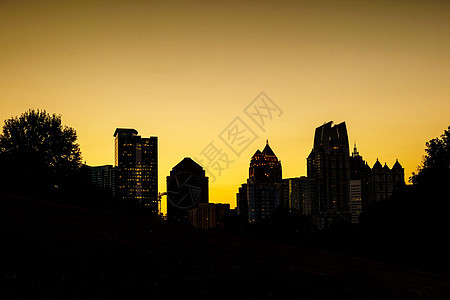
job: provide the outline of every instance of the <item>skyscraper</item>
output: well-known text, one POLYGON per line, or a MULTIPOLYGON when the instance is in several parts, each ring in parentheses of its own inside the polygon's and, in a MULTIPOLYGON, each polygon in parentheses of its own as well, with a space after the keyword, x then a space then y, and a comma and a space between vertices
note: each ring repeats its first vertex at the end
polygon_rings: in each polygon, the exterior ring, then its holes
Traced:
POLYGON ((316 194, 315 179, 302 176, 298 177, 282 179, 288 183, 288 207, 290 212, 295 214, 310 215, 315 214, 316 210, 316 194))
POLYGON ((268 220, 280 204, 280 198, 282 182, 282 170, 281 163, 269 145, 267 140, 265 147, 262 152, 258 149, 252 157, 250 162, 249 173, 249 177, 246 184, 242 185, 237 196, 237 206, 240 214, 247 213, 246 217, 250 223, 260 223, 268 220))
POLYGON ((314 141, 314 145, 313 150, 317 151, 323 148, 323 151, 328 154, 340 153, 344 153, 349 154, 349 147, 348 136, 345 121, 339 124, 333 125, 333 121, 329 121, 331 122, 326 123, 321 126, 317 127, 315 131, 314 141))
POLYGON ((116 196, 116 169, 111 165, 105 165, 101 166, 89 166, 89 178, 92 183, 106 190, 110 191, 112 196, 116 196))
POLYGON ((280 202, 280 191, 278 187, 273 183, 267 182, 263 182, 255 183, 252 179, 248 179, 247 184, 248 213, 249 211, 248 220, 251 223, 262 223, 267 222, 276 210, 280 202))
POLYGON ((209 178, 205 176, 205 170, 197 163, 187 156, 180 162, 172 168, 170 174, 167 178, 167 216, 168 220, 180 222, 188 222, 189 210, 197 207, 201 203, 209 203, 209 178))
POLYGON ((360 156, 355 143, 354 148, 352 155, 349 159, 350 159, 350 209, 351 213, 352 223, 358 223, 359 219, 362 209, 362 177, 365 173, 365 164, 362 156, 360 156))
POLYGON ((241 216, 246 220, 248 220, 248 209, 247 190, 247 184, 245 183, 238 188, 238 192, 236 195, 236 203, 237 213, 241 216))
POLYGON ((269 145, 268 139, 264 148, 262 152, 258 149, 252 157, 251 160, 249 170, 249 179, 256 183, 269 182, 282 182, 282 170, 281 163, 269 145))
POLYGON ((332 121, 316 128, 313 148, 307 159, 307 176, 316 180, 316 186, 317 212, 315 217, 316 223, 320 228, 326 227, 337 222, 350 222, 350 179, 349 156, 349 148, 347 131, 345 121, 334 126, 332 121))
POLYGON ((150 209, 151 213, 156 216, 158 213, 158 170, 157 137, 142 138, 135 129, 131 129, 117 128, 114 133, 115 141, 115 166, 117 169, 117 184, 116 193, 119 198, 131 205, 138 205, 150 209))

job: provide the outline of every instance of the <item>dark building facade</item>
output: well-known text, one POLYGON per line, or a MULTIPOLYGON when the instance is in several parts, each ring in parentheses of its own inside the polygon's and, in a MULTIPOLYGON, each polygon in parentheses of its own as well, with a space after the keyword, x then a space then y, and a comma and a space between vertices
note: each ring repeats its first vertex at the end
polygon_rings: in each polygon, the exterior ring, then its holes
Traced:
POLYGON ((135 204, 149 209, 155 216, 159 213, 158 198, 158 146, 157 137, 143 138, 139 136, 137 130, 131 129, 117 128, 114 134, 115 140, 115 166, 117 170, 117 180, 116 195, 126 203, 135 204))
POLYGON ((262 223, 267 222, 272 215, 276 210, 279 205, 280 201, 280 192, 278 187, 274 183, 266 182, 255 183, 250 178, 247 182, 247 188, 248 210, 249 213, 248 218, 249 223, 262 223))
POLYGON ((247 185, 246 183, 241 185, 242 186, 238 188, 238 192, 236 195, 236 207, 238 215, 243 216, 247 221, 248 219, 248 209, 247 190, 247 185))
POLYGON ((281 163, 269 145, 267 139, 266 145, 262 152, 258 149, 252 157, 251 160, 249 170, 249 179, 256 183, 269 182, 273 183, 282 181, 282 170, 281 163))
POLYGON ((362 177, 365 173, 365 163, 362 157, 357 150, 356 143, 352 155, 349 159, 350 159, 350 208, 352 223, 355 224, 359 222, 359 217, 362 211, 362 177))
POLYGON ((237 206, 239 214, 247 219, 251 223, 262 223, 268 220, 278 207, 282 198, 282 194, 286 189, 286 184, 282 180, 282 168, 281 163, 269 145, 267 140, 265 147, 262 152, 258 149, 252 157, 250 162, 249 173, 249 177, 246 184, 241 185, 237 194, 237 206))
POLYGON ((371 169, 366 163, 363 168, 362 181, 362 210, 365 211, 374 203, 389 199, 389 198, 395 190, 402 188, 405 184, 404 177, 404 169, 398 161, 397 159, 391 170, 385 162, 384 166, 377 160, 371 169))
POLYGON ((116 168, 113 167, 113 165, 104 165, 102 166, 89 166, 89 178, 92 183, 110 192, 112 196, 116 196, 116 184, 117 186, 116 177, 116 168))
POLYGON ((331 121, 316 128, 313 148, 307 159, 307 177, 315 180, 316 188, 316 211, 314 214, 314 221, 319 228, 323 228, 338 222, 349 222, 351 217, 350 212, 350 175, 349 146, 346 126, 345 122, 335 125, 331 121))
POLYGON ((209 178, 205 176, 205 170, 197 163, 187 156, 172 169, 169 176, 167 178, 167 220, 185 223, 189 222, 189 211, 197 207, 202 203, 209 203, 209 178))
POLYGON ((296 215, 311 215, 316 213, 316 190, 315 181, 313 178, 309 178, 305 176, 300 176, 302 177, 287 178, 279 185, 280 189, 280 203, 283 207, 288 209, 289 213, 296 215))
POLYGON ((279 196, 279 201, 278 206, 284 210, 285 211, 291 211, 292 205, 292 198, 290 194, 289 185, 289 179, 283 179, 279 182, 275 182, 274 185, 277 187, 279 196))
POLYGON ((223 219, 230 214, 230 204, 214 203, 200 203, 197 207, 189 210, 189 221, 195 228, 204 230, 220 228, 224 227, 223 219))
MULTIPOLYGON (((354 150, 350 158, 352 211, 357 211, 364 212, 374 203, 389 199, 389 198, 396 189, 400 189, 405 185, 404 176, 404 169, 397 159, 391 170, 385 162, 384 167, 377 159, 372 168, 365 162, 357 150, 355 145, 354 150), (360 203, 357 202, 359 199, 360 203)), ((355 213, 352 213, 353 223, 357 223, 355 213)))

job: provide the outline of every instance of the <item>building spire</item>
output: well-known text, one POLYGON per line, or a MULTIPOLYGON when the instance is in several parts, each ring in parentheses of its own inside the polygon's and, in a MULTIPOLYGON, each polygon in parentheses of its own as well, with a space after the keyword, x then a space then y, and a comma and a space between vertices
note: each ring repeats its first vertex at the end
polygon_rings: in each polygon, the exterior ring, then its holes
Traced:
POLYGON ((352 157, 356 157, 359 156, 359 152, 357 150, 356 142, 354 142, 354 149, 352 155, 352 157))
POLYGON ((266 145, 268 145, 268 139, 266 139, 266 145))

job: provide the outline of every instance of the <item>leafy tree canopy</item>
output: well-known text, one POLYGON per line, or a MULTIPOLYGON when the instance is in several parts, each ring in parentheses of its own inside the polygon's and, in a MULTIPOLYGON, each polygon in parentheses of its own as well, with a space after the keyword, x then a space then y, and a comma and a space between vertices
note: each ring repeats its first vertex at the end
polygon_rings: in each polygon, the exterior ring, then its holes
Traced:
POLYGON ((425 155, 422 163, 417 174, 413 174, 410 180, 415 184, 420 182, 425 178, 423 177, 431 176, 431 174, 447 174, 449 170, 450 166, 450 125, 440 137, 433 139, 426 143, 425 155))
POLYGON ((61 116, 55 114, 51 115, 44 110, 33 110, 31 109, 17 117, 13 117, 5 121, 2 132, 0 135, 0 153, 13 155, 36 154, 39 158, 44 167, 49 169, 55 175, 60 175, 78 169, 81 165, 81 154, 77 139, 76 131, 70 127, 62 125, 61 116))

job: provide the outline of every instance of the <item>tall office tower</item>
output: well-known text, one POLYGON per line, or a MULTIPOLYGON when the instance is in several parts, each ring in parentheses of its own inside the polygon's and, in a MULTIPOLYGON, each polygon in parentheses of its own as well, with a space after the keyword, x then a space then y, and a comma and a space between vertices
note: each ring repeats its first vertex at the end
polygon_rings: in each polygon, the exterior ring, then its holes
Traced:
POLYGON ((251 223, 261 223, 267 221, 280 204, 280 195, 287 185, 282 183, 282 170, 281 163, 269 145, 267 140, 266 145, 262 152, 258 149, 251 158, 249 170, 249 177, 246 186, 246 197, 238 195, 238 198, 246 198, 247 202, 248 216, 248 221, 251 223))
POLYGON ((349 149, 347 132, 345 122, 335 125, 331 121, 316 128, 313 148, 307 159, 307 177, 315 179, 316 183, 317 212, 315 218, 316 225, 323 228, 337 222, 350 222, 350 178, 349 155, 349 149))
POLYGON ((158 200, 158 170, 157 137, 143 138, 139 136, 137 131, 133 129, 129 129, 117 128, 114 133, 115 141, 115 166, 117 169, 117 186, 116 193, 124 202, 132 205, 136 204, 142 206, 151 210, 151 214, 155 216, 159 213, 158 200))
POLYGON ((186 223, 188 222, 189 210, 197 207, 201 203, 209 203, 209 191, 208 187, 209 183, 209 178, 205 176, 205 170, 197 163, 187 156, 180 162, 172 168, 170 174, 167 178, 167 216, 168 220, 186 223))
POLYGON ((278 207, 280 200, 280 191, 278 187, 273 183, 267 182, 263 182, 255 183, 252 179, 248 179, 247 184, 248 214, 249 213, 248 219, 249 223, 263 223, 269 220, 278 207))
POLYGON ((339 124, 333 125, 333 121, 331 121, 316 128, 315 133, 314 141, 314 145, 313 150, 318 151, 321 147, 328 154, 332 153, 343 152, 348 156, 349 154, 349 145, 347 131, 345 121, 339 124))
POLYGON ((349 159, 350 161, 350 178, 353 180, 361 179, 364 174, 365 174, 366 164, 362 157, 359 153, 356 146, 356 142, 351 156, 349 159))
POLYGON ((354 224, 359 222, 359 217, 361 213, 362 209, 362 178, 366 173, 365 163, 361 155, 360 156, 355 143, 354 148, 352 155, 349 159, 350 159, 350 207, 352 222, 354 224))
POLYGON ((359 223, 359 217, 361 213, 362 209, 362 190, 361 179, 356 179, 358 180, 350 180, 350 202, 351 222, 354 224, 359 223))
POLYGON ((299 206, 300 212, 304 215, 308 215, 308 216, 312 215, 317 214, 316 184, 316 180, 314 178, 310 178, 303 176, 299 178, 299 199, 300 203, 299 206))
POLYGON ((238 192, 236 195, 236 203, 237 213, 247 221, 248 221, 248 208, 247 189, 247 183, 243 184, 239 187, 238 192))
POLYGON ((296 177, 295 178, 291 178, 283 179, 284 182, 286 182, 286 187, 283 191, 284 195, 282 193, 282 199, 281 202, 285 202, 289 208, 289 212, 295 214, 301 214, 302 212, 301 193, 300 178, 296 177), (287 200, 283 199, 284 198, 286 198, 287 196, 287 200), (286 191, 284 191, 287 190, 287 194, 286 196, 286 191))
POLYGON ((104 165, 102 166, 89 166, 89 172, 90 182, 106 190, 110 191, 112 196, 115 196, 116 192, 116 169, 111 165, 104 165))
POLYGON ((286 188, 282 190, 279 201, 289 208, 289 212, 293 214, 303 214, 307 215, 310 214, 311 206, 311 196, 315 193, 314 185, 310 185, 315 181, 306 177, 302 176, 303 177, 298 177, 283 179, 286 184, 286 188), (304 211, 309 210, 309 213, 304 211))
POLYGON ((278 190, 279 196, 279 206, 285 210, 291 212, 292 204, 291 202, 290 191, 289 179, 282 179, 281 182, 276 182, 274 183, 278 190))
POLYGON ((249 170, 249 179, 256 183, 265 182, 282 182, 282 170, 281 163, 278 159, 269 145, 267 139, 266 145, 262 152, 258 149, 252 157, 251 160, 249 170))

